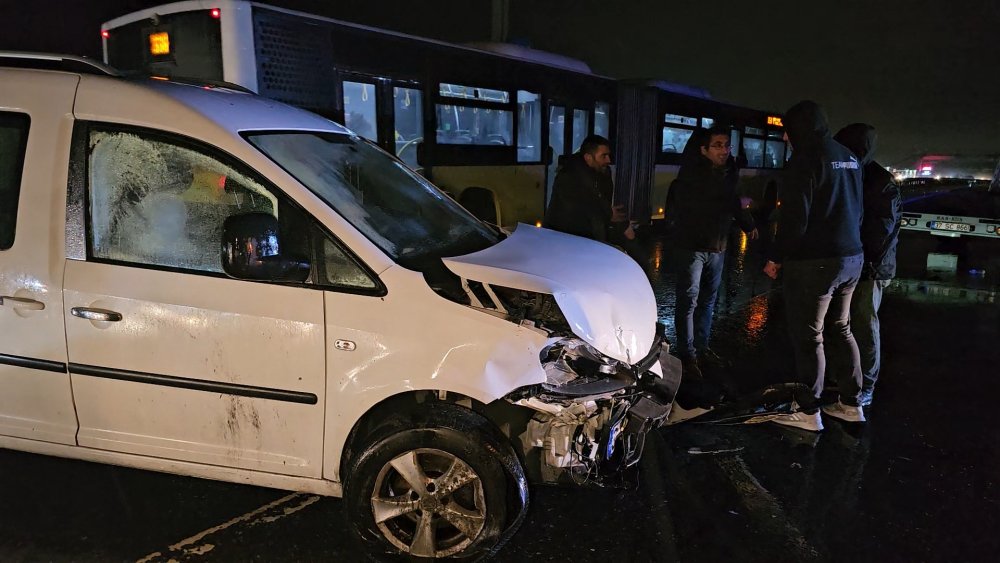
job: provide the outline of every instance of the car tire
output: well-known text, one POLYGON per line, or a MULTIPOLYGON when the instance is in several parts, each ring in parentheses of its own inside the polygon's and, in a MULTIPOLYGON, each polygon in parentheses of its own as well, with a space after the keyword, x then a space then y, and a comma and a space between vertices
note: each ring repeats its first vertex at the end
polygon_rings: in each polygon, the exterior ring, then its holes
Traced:
MULTIPOLYGON (((397 560, 448 559, 474 561, 494 553, 511 534, 516 526, 509 526, 508 517, 512 507, 526 507, 526 502, 518 503, 514 496, 527 491, 523 473, 519 471, 514 483, 497 453, 504 451, 498 440, 498 433, 491 423, 470 410, 441 402, 408 417, 394 416, 373 432, 368 445, 352 461, 345 477, 344 501, 348 519, 353 532, 369 555, 380 561, 397 560)), ((517 515, 517 525, 523 513, 517 515)))

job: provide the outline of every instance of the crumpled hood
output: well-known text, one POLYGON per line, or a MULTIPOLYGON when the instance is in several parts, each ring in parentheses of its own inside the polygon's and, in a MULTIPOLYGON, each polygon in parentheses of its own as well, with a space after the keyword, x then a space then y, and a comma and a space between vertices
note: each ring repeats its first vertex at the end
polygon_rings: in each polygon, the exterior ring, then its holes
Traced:
POLYGON ((520 223, 513 234, 490 248, 467 255, 442 259, 446 266, 457 275, 467 279, 510 288, 552 294, 573 331, 577 336, 607 356, 633 364, 647 355, 655 339, 656 303, 652 289, 641 267, 623 252, 602 243, 520 223))

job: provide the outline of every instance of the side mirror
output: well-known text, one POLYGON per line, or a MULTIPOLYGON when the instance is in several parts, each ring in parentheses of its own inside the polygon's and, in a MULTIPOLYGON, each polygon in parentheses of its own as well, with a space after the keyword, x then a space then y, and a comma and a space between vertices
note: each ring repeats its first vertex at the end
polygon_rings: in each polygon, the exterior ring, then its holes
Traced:
POLYGON ((251 280, 302 282, 309 278, 310 271, 309 261, 280 255, 279 238, 279 226, 276 218, 266 213, 249 213, 227 217, 224 223, 221 251, 221 259, 224 272, 233 278, 251 280))

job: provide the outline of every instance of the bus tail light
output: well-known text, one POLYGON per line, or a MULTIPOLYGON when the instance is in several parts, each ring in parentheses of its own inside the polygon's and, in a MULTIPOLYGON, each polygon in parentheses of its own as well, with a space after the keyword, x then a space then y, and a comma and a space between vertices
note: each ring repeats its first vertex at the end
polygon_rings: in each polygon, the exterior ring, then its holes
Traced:
POLYGON ((210 11, 210 13, 211 17, 215 19, 220 19, 221 17, 221 13, 220 9, 216 8, 215 8, 210 11))

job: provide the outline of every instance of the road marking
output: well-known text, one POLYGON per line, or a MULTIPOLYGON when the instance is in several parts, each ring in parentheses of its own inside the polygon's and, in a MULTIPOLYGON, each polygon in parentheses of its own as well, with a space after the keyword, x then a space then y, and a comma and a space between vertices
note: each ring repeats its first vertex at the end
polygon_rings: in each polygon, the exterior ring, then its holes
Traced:
POLYGON ((135 563, 152 563, 156 561, 175 561, 172 556, 202 556, 217 547, 207 542, 199 545, 205 538, 211 535, 241 524, 251 527, 263 523, 270 523, 295 513, 320 500, 321 496, 293 493, 239 516, 187 538, 169 546, 166 550, 154 552, 140 559, 135 563), (299 499, 298 505, 286 506, 299 499))
POLYGON ((799 561, 815 561, 819 559, 819 553, 808 541, 803 534, 787 515, 779 500, 757 480, 741 456, 736 455, 716 458, 717 463, 738 493, 745 509, 754 516, 754 521, 760 525, 761 531, 783 541, 783 547, 794 553, 792 560, 799 561))

